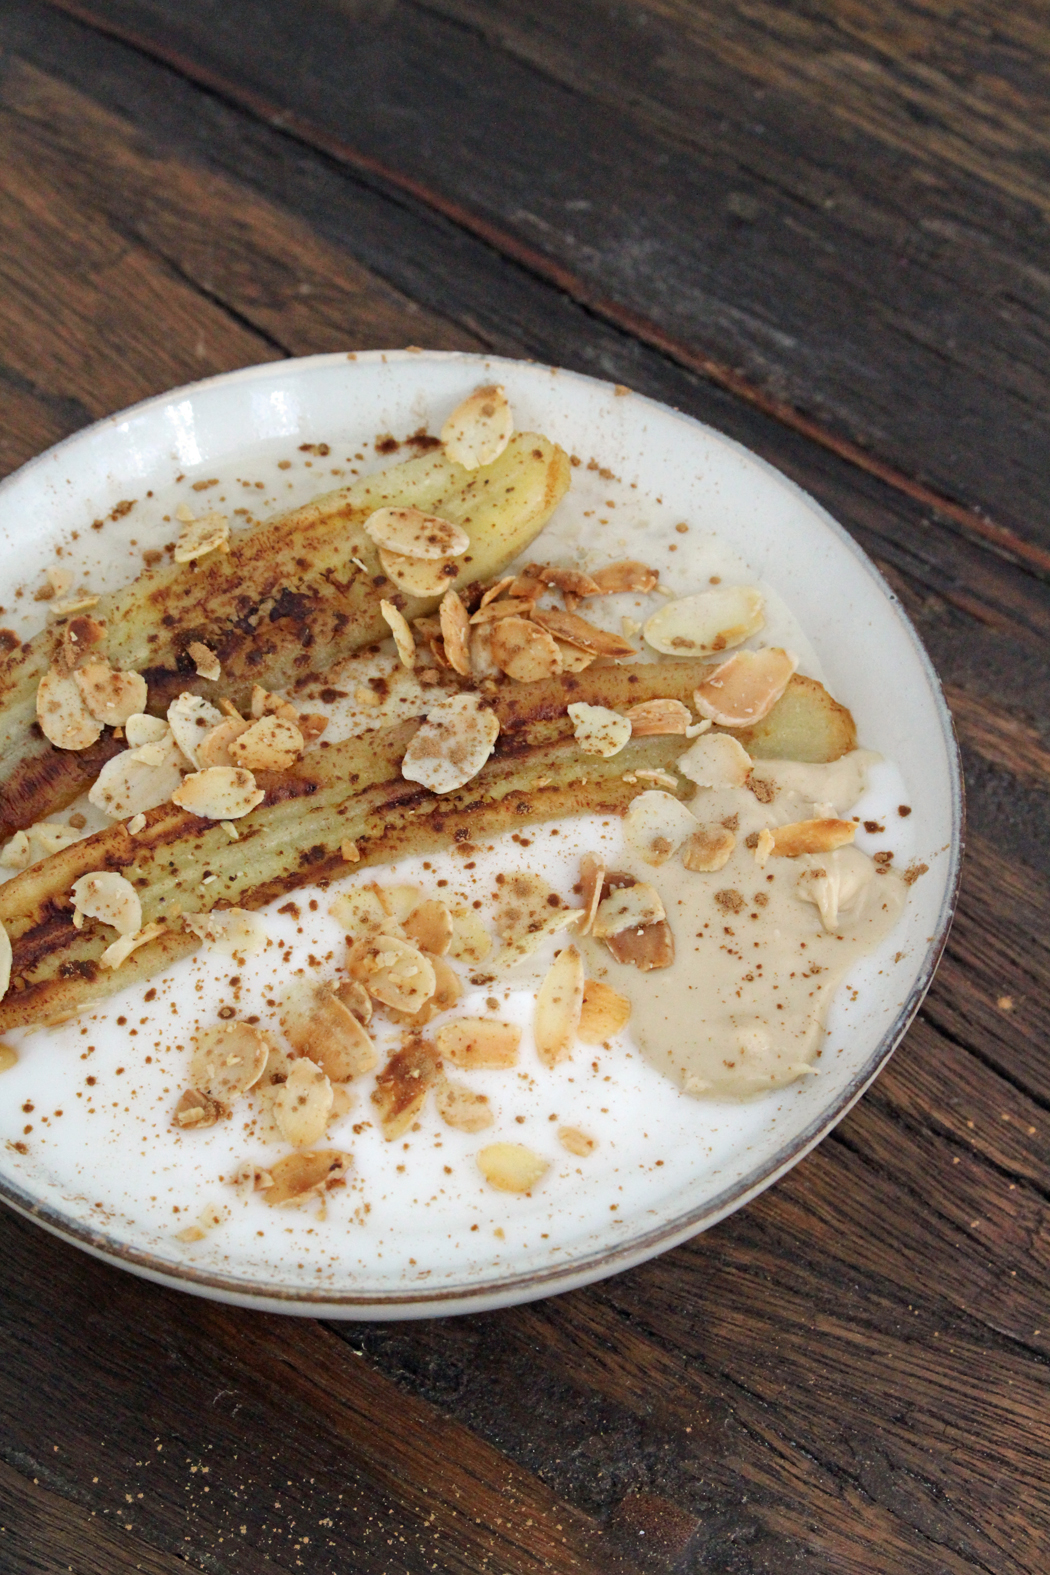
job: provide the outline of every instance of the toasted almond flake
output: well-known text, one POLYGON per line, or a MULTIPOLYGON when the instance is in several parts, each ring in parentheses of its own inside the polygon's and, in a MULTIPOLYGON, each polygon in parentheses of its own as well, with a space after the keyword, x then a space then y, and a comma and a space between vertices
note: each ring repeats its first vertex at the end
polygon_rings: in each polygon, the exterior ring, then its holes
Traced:
POLYGON ((451 944, 454 927, 452 916, 447 906, 442 901, 428 900, 415 907, 402 922, 405 935, 423 950, 434 955, 443 955, 447 953, 451 944))
POLYGON ((333 1098, 327 1126, 330 1128, 349 1113, 356 1105, 356 1095, 344 1085, 335 1085, 332 1089, 333 1098))
POLYGON ((694 705, 702 715, 718 725, 729 727, 750 727, 765 718, 782 695, 798 665, 798 658, 780 648, 771 647, 756 651, 741 651, 715 669, 694 692, 694 705))
POLYGON ((419 1113, 430 1089, 441 1074, 441 1061, 433 1046, 413 1034, 399 1052, 392 1056, 378 1077, 370 1099, 377 1109, 384 1138, 388 1141, 394 1140, 405 1132, 419 1113))
POLYGON ((514 582, 514 576, 507 576, 500 579, 486 589, 482 595, 479 607, 484 608, 503 594, 503 592, 514 582))
POLYGON ((770 854, 775 857, 796 857, 803 854, 816 854, 829 852, 852 841, 858 828, 854 822, 835 818, 816 818, 772 828, 773 846, 770 854))
POLYGON ((128 716, 124 724, 125 739, 129 749, 135 749, 151 743, 161 742, 169 737, 170 729, 166 720, 142 713, 136 713, 128 716))
POLYGON ((102 732, 102 725, 88 710, 75 678, 61 675, 53 667, 40 679, 36 699, 36 712, 38 723, 45 737, 58 748, 75 751, 83 750, 96 742, 102 732))
POLYGON ((258 719, 228 744, 228 752, 234 765, 253 771, 259 770, 282 771, 289 769, 301 755, 305 742, 299 728, 293 723, 279 716, 271 715, 258 719))
POLYGON ((293 1152, 275 1163, 268 1172, 255 1169, 256 1185, 262 1190, 265 1203, 271 1207, 300 1206, 314 1197, 321 1197, 325 1191, 341 1183, 352 1166, 352 1156, 337 1150, 318 1150, 310 1152, 293 1152))
POLYGON ((196 747, 197 765, 204 769, 214 766, 224 766, 231 767, 239 763, 234 760, 229 747, 255 724, 238 717, 224 719, 206 731, 196 747))
POLYGON ((591 933, 595 915, 601 899, 605 873, 604 861, 595 855, 588 852, 581 857, 581 880, 582 916, 579 925, 579 934, 584 935, 591 933))
POLYGON ((554 643, 558 649, 562 673, 572 673, 582 671, 589 667, 596 659, 593 655, 578 648, 556 639, 554 643))
POLYGON ((549 1169, 549 1162, 523 1145, 502 1142, 483 1147, 477 1154, 477 1163, 486 1181, 498 1191, 528 1194, 543 1178, 549 1169))
POLYGON ((85 662, 104 658, 108 639, 106 623, 84 616, 71 618, 63 627, 61 641, 55 657, 55 667, 63 676, 71 674, 85 662))
POLYGON ((767 828, 763 828, 759 833, 756 840, 754 851, 754 857, 759 866, 764 868, 775 847, 775 840, 771 831, 767 828))
POLYGON ((396 936, 381 934, 356 942, 348 952, 347 967, 351 975, 364 985, 372 997, 386 1005, 408 1013, 416 1013, 434 993, 436 986, 435 968, 416 946, 396 936))
POLYGON ((622 964, 633 966, 643 972, 666 968, 672 965, 675 955, 673 935, 666 919, 637 928, 629 928, 607 939, 605 943, 616 960, 622 964))
POLYGON ((105 949, 100 959, 101 966, 115 971, 134 951, 165 933, 167 926, 163 921, 153 921, 132 935, 122 935, 105 949))
POLYGON ((433 954, 423 953, 434 970, 436 983, 433 995, 416 1011, 403 1011, 389 1005, 384 1008, 385 1016, 391 1021, 409 1030, 419 1031, 426 1026, 440 1013, 449 1009, 458 1002, 462 994, 462 984, 458 974, 450 967, 444 958, 433 954))
POLYGON ((601 593, 601 589, 597 582, 588 574, 576 569, 548 565, 528 564, 522 572, 531 578, 539 580, 543 585, 556 588, 563 593, 580 599, 601 593))
POLYGON ((328 913, 342 925, 348 936, 356 940, 363 939, 387 929, 391 923, 391 916, 374 885, 355 887, 337 896, 329 906, 328 913))
POLYGON ((123 727, 132 715, 140 714, 147 701, 147 684, 137 672, 114 671, 106 661, 89 661, 80 666, 73 675, 87 709, 96 720, 113 727, 123 727))
POLYGON ((707 873, 719 871, 726 864, 736 845, 736 837, 732 831, 722 826, 700 826, 683 843, 680 850, 682 866, 691 871, 707 873))
POLYGON ((386 576, 400 589, 413 596, 422 597, 440 596, 458 576, 460 568, 458 561, 451 557, 439 560, 410 557, 381 548, 379 552, 380 564, 386 576))
POLYGON ((570 1056, 575 1045, 582 1009, 584 986, 584 973, 582 959, 577 949, 570 945, 558 953, 538 992, 534 1021, 534 1035, 537 1051, 544 1064, 551 1068, 570 1056))
MULTIPOLYGON (((306 979, 295 981, 282 999, 280 1015, 281 1026, 289 1042, 298 1054, 311 1057, 334 1084, 347 1082, 375 1068, 378 1059, 373 1042, 349 1004, 338 996, 327 982, 306 979)), ((371 1017, 370 1002, 366 1009, 371 1017)))
POLYGON ((0 865, 8 868, 23 869, 82 839, 88 832, 63 823, 39 822, 25 830, 17 832, 4 847, 0 855, 0 865))
POLYGON ((440 517, 427 514, 415 507, 388 507, 377 510, 365 522, 364 529, 378 547, 404 558, 434 562, 461 557, 470 547, 470 536, 459 526, 440 517))
POLYGON ((484 680, 498 680, 503 673, 492 653, 491 634, 492 625, 482 625, 472 629, 469 651, 470 652, 471 674, 474 680, 479 683, 484 680))
POLYGON ((650 790, 640 794, 631 801, 623 823, 626 845, 648 864, 657 867, 667 862, 678 848, 697 828, 696 817, 672 795, 664 791, 650 790))
POLYGON ((581 1013, 577 1035, 582 1043, 594 1045, 605 1044, 626 1026, 630 1018, 632 1009, 630 1001, 624 996, 605 983, 594 980, 585 980, 581 1013))
POLYGON ((236 820, 242 818, 264 800, 265 792, 257 786, 252 772, 242 768, 212 767, 185 777, 171 797, 177 805, 201 817, 216 820, 236 820))
POLYGON ((601 594, 636 593, 648 594, 658 586, 659 572, 637 561, 625 560, 602 567, 594 571, 591 577, 598 587, 601 594))
POLYGON ((445 655, 451 667, 463 676, 471 675, 471 664, 469 652, 470 638, 470 620, 463 602, 455 591, 450 589, 445 594, 440 605, 439 614, 445 655))
POLYGON ((472 965, 482 962, 489 954, 492 947, 492 938, 476 914, 470 909, 460 906, 452 909, 453 933, 447 954, 458 961, 472 965))
POLYGON ((286 1082, 277 1089, 272 1108, 273 1118, 282 1136, 296 1148, 308 1148, 322 1137, 328 1124, 333 1102, 333 1092, 330 1080, 314 1061, 304 1057, 293 1062, 286 1082))
POLYGON ((173 1124, 180 1129, 203 1129, 213 1126, 227 1114, 223 1105, 199 1089, 190 1089, 183 1092, 179 1099, 173 1112, 173 1124))
POLYGON ((145 829, 147 822, 146 815, 140 812, 131 818, 127 823, 127 829, 130 835, 138 835, 141 831, 145 829))
POLYGON ((648 736, 677 735, 685 736, 692 719, 689 709, 680 701, 668 697, 637 704, 626 711, 625 715, 631 723, 633 736, 638 737, 648 736))
POLYGON ((228 541, 230 532, 228 518, 216 512, 209 512, 196 519, 180 516, 184 523, 174 550, 174 561, 178 563, 191 562, 216 550, 228 551, 228 541))
POLYGON ((262 1076, 267 1063, 269 1045, 264 1035, 255 1026, 244 1021, 232 1020, 205 1028, 195 1036, 189 1076, 192 1086, 223 1105, 229 1105, 254 1085, 262 1076))
POLYGON ((583 752, 607 758, 619 753, 631 738, 631 722, 613 710, 601 706, 578 702, 567 706, 568 714, 573 723, 575 739, 583 752))
POLYGON ((190 641, 187 647, 187 652, 194 664, 198 676, 210 681, 218 680, 221 675, 221 663, 216 653, 200 641, 190 641))
POLYGON ((142 927, 142 908, 138 893, 128 880, 114 871, 99 871, 88 872, 72 884, 71 891, 74 908, 73 924, 81 929, 85 918, 94 918, 112 926, 122 935, 134 935, 142 927))
POLYGON ((701 788, 743 787, 751 771, 752 761, 737 740, 725 734, 700 737, 676 762, 676 769, 701 788))
POLYGON ((510 598, 522 598, 528 601, 530 608, 543 592, 544 588, 541 582, 525 573, 514 576, 507 592, 510 598))
POLYGON ((195 767, 200 767, 199 747, 207 733, 224 721, 222 713, 205 698, 184 691, 168 707, 167 720, 173 736, 181 751, 195 767))
POLYGON ((656 890, 648 883, 636 881, 632 884, 616 887, 605 896, 598 907, 592 929, 595 939, 609 939, 627 930, 642 928, 666 919, 664 906, 656 890))
POLYGON ((83 592, 66 599, 53 601, 49 604, 48 615, 52 618, 64 617, 90 610, 97 605, 100 599, 99 595, 83 592))
POLYGON ((512 411, 501 385, 485 385, 478 388, 456 408, 443 425, 440 436, 449 458, 471 471, 494 462, 508 445, 514 429, 512 411))
POLYGON ((443 1025, 437 1033, 437 1048, 441 1056, 463 1069, 507 1068, 517 1064, 522 1031, 515 1025, 489 1018, 461 1017, 443 1025))
POLYGON ((558 647, 552 636, 533 622, 517 616, 509 616, 491 624, 490 647, 492 656, 500 669, 515 681, 531 682, 557 675, 562 670, 558 647))
POLYGON ((250 704, 251 717, 256 720, 269 715, 278 716, 294 724, 299 723, 299 714, 296 708, 280 694, 268 691, 260 685, 253 685, 250 704))
POLYGON ((468 1132, 477 1132, 492 1125, 494 1118, 487 1096, 475 1093, 465 1085, 451 1081, 442 1075, 435 1085, 435 1101, 440 1118, 451 1128, 468 1132))
POLYGON ((200 939, 212 944, 219 954, 232 956, 257 954, 265 948, 267 937, 265 925, 259 914, 237 907, 210 910, 206 913, 190 912, 183 913, 182 922, 185 928, 200 939))
POLYGON ((49 600, 55 597, 64 597, 71 589, 74 577, 72 571, 68 567, 55 564, 46 567, 44 572, 48 583, 34 594, 34 599, 42 601, 49 600))
POLYGON ((5 844, 0 854, 0 866, 17 870, 24 870, 34 862, 29 835, 26 830, 20 830, 5 844))
POLYGON ((361 984, 355 980, 344 980, 336 987, 334 993, 337 999, 348 1009, 361 1025, 367 1026, 373 1016, 373 1008, 371 998, 361 984))
POLYGON ((6 995, 10 982, 13 954, 11 942, 6 929, 0 921, 0 998, 6 995))
POLYGON ((404 667, 410 669, 414 666, 415 656, 415 641, 410 627, 403 615, 390 601, 381 600, 380 605, 381 614, 390 629, 394 639, 400 661, 404 667))
POLYGON ((558 1140, 567 1151, 579 1157, 588 1157, 597 1148, 597 1140, 585 1133, 579 1128, 568 1126, 560 1126, 557 1132, 558 1140))
POLYGON ((444 794, 460 788, 480 771, 491 754, 499 732, 499 722, 493 711, 486 708, 477 694, 465 693, 445 697, 430 708, 425 721, 412 740, 402 762, 402 775, 407 780, 418 782, 434 793, 444 794))
POLYGON ((151 810, 168 801, 182 782, 185 759, 165 725, 163 739, 123 751, 105 763, 88 795, 91 804, 113 819, 124 819, 151 810))
POLYGON ((404 933, 399 927, 420 904, 422 893, 417 885, 406 883, 399 883, 391 886, 375 885, 373 889, 388 915, 395 921, 395 927, 391 932, 400 935, 404 933))
POLYGON ((329 717, 319 713, 301 713, 298 718, 297 724, 307 745, 322 735, 329 725, 329 717))
POLYGON ((542 877, 527 871, 514 871, 506 874, 500 886, 494 910, 495 927, 504 945, 498 960, 498 966, 511 966, 533 954, 538 949, 545 937, 556 933, 579 921, 582 910, 567 906, 542 877))
POLYGON ((352 865, 360 862, 360 851, 357 844, 350 839, 346 839, 340 843, 340 850, 341 856, 345 862, 352 865))
MULTIPOLYGON (((17 1052, 9 1045, 0 1043, 0 1073, 7 1071, 17 1064, 19 1058, 17 1052)), ((0 983, 2 983, 2 971, 0 971, 0 983)), ((4 990, 0 990, 1 997, 4 990)))
POLYGON ((535 608, 532 615, 535 622, 559 640, 579 648, 593 656, 606 656, 616 659, 637 654, 634 646, 621 636, 601 629, 575 614, 555 608, 535 608))
POLYGON ((737 645, 758 631, 764 624, 764 598, 756 588, 745 586, 722 586, 669 602, 647 620, 644 626, 644 635, 648 645, 665 654, 681 656, 698 655, 725 650, 737 645))
POLYGON ((219 1226, 227 1216, 225 1210, 220 1210, 213 1204, 207 1204, 200 1213, 197 1222, 175 1233, 175 1239, 188 1244, 204 1240, 209 1232, 219 1226))

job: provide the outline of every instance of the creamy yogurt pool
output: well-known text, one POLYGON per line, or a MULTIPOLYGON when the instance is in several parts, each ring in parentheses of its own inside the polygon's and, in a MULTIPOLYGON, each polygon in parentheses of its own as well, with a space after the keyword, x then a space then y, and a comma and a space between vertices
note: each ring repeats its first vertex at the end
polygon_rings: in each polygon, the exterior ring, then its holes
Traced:
MULTIPOLYGON (((619 816, 581 816, 482 841, 465 856, 452 849, 348 874, 338 885, 305 886, 262 910, 262 950, 228 957, 212 945, 61 1027, 7 1034, 19 1060, 0 1080, 0 1126, 7 1172, 51 1203, 97 1222, 100 1232, 147 1242, 157 1255, 251 1278, 281 1277, 305 1286, 403 1276, 407 1282, 454 1281, 532 1255, 570 1254, 613 1220, 642 1218, 698 1174, 731 1177, 741 1171, 741 1133, 769 1131, 803 1078, 817 1076, 848 1030, 851 981, 868 977, 870 957, 901 911, 914 839, 905 786, 892 764, 859 750, 830 766, 760 761, 750 786, 698 787, 687 807, 703 824, 732 825, 735 845, 718 871, 690 872, 673 856, 654 866, 627 843, 619 816), (537 990, 571 931, 547 937, 532 956, 508 969, 488 958, 456 964, 463 997, 425 1029, 460 1016, 496 1017, 521 1029, 519 1061, 510 1069, 455 1070, 455 1079, 488 1098, 493 1124, 479 1134, 445 1126, 430 1101, 398 1140, 384 1140, 370 1099, 371 1075, 348 1085, 349 1107, 329 1124, 324 1144, 354 1157, 345 1186, 326 1195, 323 1209, 276 1210, 236 1178, 248 1167, 264 1170, 286 1151, 258 1099, 247 1098, 207 1131, 177 1130, 171 1114, 185 1083, 195 1034, 220 1020, 252 1019, 278 1038, 282 993, 295 978, 342 978, 347 937, 331 909, 335 895, 379 882, 473 911, 490 932, 498 877, 516 870, 540 873, 567 906, 578 908, 581 858, 588 853, 659 891, 675 941, 674 965, 646 974, 617 963, 599 941, 580 938, 587 976, 609 983, 632 1002, 630 1023, 603 1046, 581 1045, 559 1066, 542 1065, 531 1037, 537 990), (834 852, 758 861, 751 842, 762 829, 829 814, 858 821, 855 842, 834 852), (530 1199, 492 1191, 477 1168, 478 1148, 498 1141, 525 1145, 550 1166, 530 1199), (592 1147, 572 1153, 558 1137, 565 1128, 584 1135, 592 1147), (729 1125, 723 1102, 743 1100, 729 1125)), ((659 570, 662 591, 607 596, 583 609, 594 624, 633 639, 665 601, 716 585, 755 585, 765 598, 765 625, 745 647, 783 646, 798 655, 801 673, 822 676, 811 644, 783 602, 727 544, 583 458, 569 493, 526 557, 590 570, 628 556, 659 570)), ((388 647, 348 659, 296 699, 329 715, 329 742, 419 715, 425 693, 388 647)), ((180 504, 199 506, 188 477, 162 488, 110 523, 95 562, 96 537, 64 549, 90 584, 121 583, 134 556, 165 536, 180 504)), ((334 465, 274 446, 268 458, 214 479, 207 502, 218 509, 248 496, 255 516, 316 493, 322 469, 338 476, 375 462, 357 447, 334 465)), ((381 1067, 402 1041, 403 1028, 377 1014, 369 1026, 381 1067)), ((104 821, 88 806, 86 831, 104 821)))

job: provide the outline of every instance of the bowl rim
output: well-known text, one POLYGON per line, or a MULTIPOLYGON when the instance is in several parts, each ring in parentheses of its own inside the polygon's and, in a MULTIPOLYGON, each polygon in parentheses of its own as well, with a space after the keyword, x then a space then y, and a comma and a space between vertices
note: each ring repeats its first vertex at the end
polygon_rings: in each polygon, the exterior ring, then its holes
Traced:
MULTIPOLYGON (((777 479, 777 484, 795 493, 851 554, 860 570, 888 602, 923 671, 939 723, 947 761, 951 795, 951 833, 944 893, 918 976, 908 996, 868 1058, 832 1103, 770 1156, 703 1203, 632 1237, 621 1245, 598 1249, 560 1265, 506 1274, 465 1286, 357 1295, 347 1289, 299 1288, 181 1265, 72 1219, 16 1182, 0 1176, 0 1200, 18 1214, 86 1253, 165 1286, 253 1309, 306 1316, 375 1320, 462 1314, 518 1304, 578 1288, 631 1268, 701 1233, 759 1195, 807 1155, 841 1121, 875 1079, 907 1032, 931 983, 945 947, 958 900, 965 832, 965 801, 961 760, 953 720, 931 659, 902 604, 869 556, 820 502, 762 456, 712 426, 655 398, 630 390, 631 398, 703 431, 777 479)), ((248 366, 170 389, 89 424, 39 454, 0 481, 0 507, 12 486, 104 429, 147 414, 182 396, 288 374, 343 365, 457 361, 486 368, 532 366, 598 389, 619 389, 610 381, 564 368, 476 352, 403 349, 323 353, 248 366)))

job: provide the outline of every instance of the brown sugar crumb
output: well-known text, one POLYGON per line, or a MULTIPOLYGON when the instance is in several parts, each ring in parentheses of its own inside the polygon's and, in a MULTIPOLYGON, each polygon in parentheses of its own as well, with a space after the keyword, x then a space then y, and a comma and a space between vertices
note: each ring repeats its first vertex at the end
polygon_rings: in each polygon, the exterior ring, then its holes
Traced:
POLYGON ((865 831, 870 834, 879 834, 885 832, 885 826, 873 820, 866 820, 863 824, 865 831))
POLYGON ((717 906, 725 913, 740 913, 747 906, 746 899, 737 891, 733 889, 724 889, 714 894, 714 900, 717 906))
POLYGON ((902 877, 906 884, 910 886, 922 875, 928 872, 929 865, 920 862, 911 864, 903 873, 902 877))
POLYGON ((912 812, 911 806, 902 804, 898 806, 898 814, 901 818, 905 818, 911 814, 912 812))

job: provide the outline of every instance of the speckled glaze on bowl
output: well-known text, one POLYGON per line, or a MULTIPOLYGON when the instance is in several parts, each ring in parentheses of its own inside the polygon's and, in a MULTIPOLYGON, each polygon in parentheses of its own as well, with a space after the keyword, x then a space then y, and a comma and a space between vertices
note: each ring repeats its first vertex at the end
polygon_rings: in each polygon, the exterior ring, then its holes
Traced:
POLYGON ((160 1253, 127 1233, 99 1230, 85 1211, 43 1187, 27 1187, 0 1157, 0 1197, 18 1212, 99 1258, 170 1286, 246 1307, 330 1318, 409 1318, 485 1310, 562 1292, 630 1267, 703 1231, 754 1197, 808 1153, 860 1097, 901 1040, 931 981, 950 927, 959 876, 963 823, 961 776, 951 720, 932 666, 902 608, 869 560, 825 510, 772 467, 710 428, 653 401, 573 373, 488 357, 407 351, 314 357, 244 370, 174 391, 98 423, 36 458, 0 485, 0 561, 21 578, 51 543, 178 467, 193 476, 338 432, 349 443, 365 442, 379 432, 435 431, 465 392, 480 382, 500 381, 512 402, 518 427, 539 429, 574 453, 597 456, 643 497, 659 496, 685 517, 723 536, 783 598, 812 640, 830 687, 854 711, 862 741, 897 764, 907 784, 919 856, 930 869, 912 889, 907 910, 891 941, 904 959, 894 970, 867 976, 835 1063, 779 1104, 763 1129, 741 1120, 737 1148, 717 1172, 668 1194, 659 1204, 559 1253, 471 1273, 441 1287, 393 1278, 356 1289, 354 1282, 311 1285, 216 1270, 160 1253))

